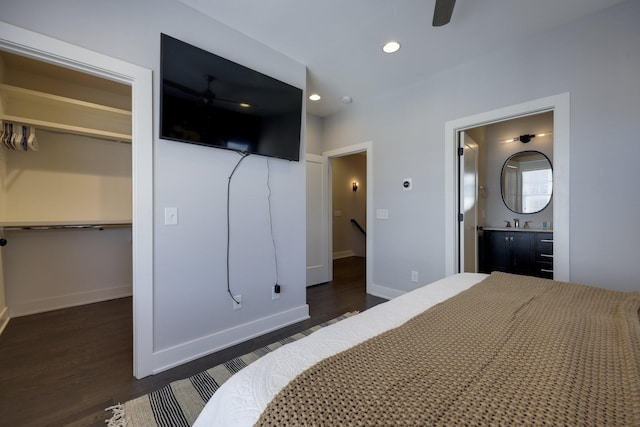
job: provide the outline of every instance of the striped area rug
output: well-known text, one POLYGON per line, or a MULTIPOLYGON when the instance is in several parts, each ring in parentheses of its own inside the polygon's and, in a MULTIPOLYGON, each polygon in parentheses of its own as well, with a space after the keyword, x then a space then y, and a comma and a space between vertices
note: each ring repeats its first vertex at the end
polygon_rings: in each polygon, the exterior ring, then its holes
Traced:
POLYGON ((358 313, 350 312, 322 324, 318 325, 299 333, 261 348, 253 352, 240 356, 186 379, 176 381, 158 390, 130 401, 105 409, 113 415, 106 422, 109 427, 187 427, 193 424, 207 402, 220 386, 235 373, 264 355, 288 343, 300 339, 325 326, 332 324, 358 313))

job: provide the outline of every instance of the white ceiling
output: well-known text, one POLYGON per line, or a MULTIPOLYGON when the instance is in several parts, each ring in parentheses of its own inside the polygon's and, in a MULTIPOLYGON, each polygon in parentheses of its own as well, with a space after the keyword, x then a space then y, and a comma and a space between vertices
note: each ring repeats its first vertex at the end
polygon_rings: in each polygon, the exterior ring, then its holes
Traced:
POLYGON ((434 28, 431 24, 435 0, 178 0, 249 36, 307 66, 308 70, 307 93, 320 93, 323 99, 315 103, 307 100, 307 111, 318 116, 325 116, 349 107, 341 102, 342 95, 353 97, 353 103, 363 102, 370 96, 410 84, 469 59, 506 46, 516 41, 567 23, 619 3, 624 0, 457 0, 451 22, 446 26, 434 28), (381 49, 384 42, 394 39, 402 44, 401 50, 393 55, 383 53, 381 49))

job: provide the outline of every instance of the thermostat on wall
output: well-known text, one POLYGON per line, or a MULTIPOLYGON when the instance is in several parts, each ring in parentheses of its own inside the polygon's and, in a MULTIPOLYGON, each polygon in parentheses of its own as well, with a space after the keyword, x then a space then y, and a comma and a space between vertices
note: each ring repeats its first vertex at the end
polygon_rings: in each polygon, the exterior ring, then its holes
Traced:
POLYGON ((404 191, 410 191, 412 188, 412 179, 410 178, 404 178, 402 182, 402 186, 404 191))

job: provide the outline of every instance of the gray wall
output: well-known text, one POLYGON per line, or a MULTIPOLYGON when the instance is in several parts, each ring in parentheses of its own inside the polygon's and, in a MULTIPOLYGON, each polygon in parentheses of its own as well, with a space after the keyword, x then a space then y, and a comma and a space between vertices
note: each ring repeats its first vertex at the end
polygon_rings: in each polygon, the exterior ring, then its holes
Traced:
POLYGON ((244 160, 234 176, 232 189, 231 274, 233 292, 243 296, 243 310, 234 311, 226 290, 226 192, 228 177, 240 157, 233 152, 162 140, 158 139, 160 36, 162 32, 299 87, 306 88, 306 67, 174 0, 51 1, 18 0, 2 2, 0 20, 153 70, 154 83, 154 310, 154 352, 186 346, 185 357, 194 356, 188 349, 191 342, 225 332, 217 343, 227 345, 242 338, 228 332, 232 328, 292 310, 306 307, 305 280, 305 163, 269 159, 274 238, 278 253, 278 272, 283 291, 279 300, 271 302, 271 287, 275 279, 273 249, 269 232, 267 174, 266 157, 252 156, 244 160), (178 207, 179 226, 164 226, 164 207, 178 207))
POLYGON ((311 114, 307 114, 306 119, 306 152, 310 154, 321 155, 322 153, 323 142, 322 135, 322 128, 323 122, 322 118, 315 116, 311 114))
POLYGON ((411 270, 419 270, 421 282, 427 282, 443 277, 445 269, 444 238, 445 164, 444 125, 449 121, 569 91, 571 102, 570 203, 570 262, 571 280, 618 289, 640 289, 640 220, 640 194, 638 190, 640 147, 637 136, 640 132, 640 48, 640 2, 629 1, 526 41, 515 42, 508 48, 469 61, 402 90, 352 104, 349 111, 324 119, 324 150, 369 140, 373 141, 375 208, 389 208, 389 221, 376 221, 373 283, 403 291, 416 287, 409 280, 411 270), (403 192, 398 183, 405 177, 413 177, 413 192, 403 192))

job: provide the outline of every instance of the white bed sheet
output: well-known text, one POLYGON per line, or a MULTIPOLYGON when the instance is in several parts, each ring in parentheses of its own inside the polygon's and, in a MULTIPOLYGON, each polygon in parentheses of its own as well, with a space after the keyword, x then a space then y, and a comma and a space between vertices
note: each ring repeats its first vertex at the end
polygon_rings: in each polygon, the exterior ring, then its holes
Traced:
POLYGON ((385 331, 399 326, 430 307, 449 298, 483 280, 487 274, 461 273, 440 280, 410 292, 329 326, 323 328, 308 336, 284 346, 262 357, 234 375, 220 387, 206 405, 196 421, 193 427, 232 426, 237 427, 254 426, 263 411, 276 394, 298 375, 321 360, 356 345, 385 331))

